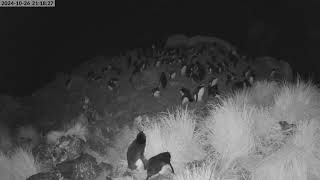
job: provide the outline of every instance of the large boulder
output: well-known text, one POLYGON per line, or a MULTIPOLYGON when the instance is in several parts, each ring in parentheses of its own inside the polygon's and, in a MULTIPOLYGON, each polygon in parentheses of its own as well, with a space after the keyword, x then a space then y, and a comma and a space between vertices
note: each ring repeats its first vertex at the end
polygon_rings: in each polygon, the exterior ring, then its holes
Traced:
POLYGON ((37 161, 41 163, 44 168, 49 168, 49 169, 57 164, 65 161, 72 160, 78 158, 81 154, 83 152, 85 143, 82 139, 74 137, 75 136, 61 136, 55 144, 46 144, 42 143, 37 146, 32 150, 34 157, 36 157, 37 161))
POLYGON ((56 165, 56 170, 61 173, 62 177, 72 180, 93 180, 102 172, 102 168, 98 165, 94 157, 91 156, 87 154, 82 155, 76 159, 64 162, 56 165))

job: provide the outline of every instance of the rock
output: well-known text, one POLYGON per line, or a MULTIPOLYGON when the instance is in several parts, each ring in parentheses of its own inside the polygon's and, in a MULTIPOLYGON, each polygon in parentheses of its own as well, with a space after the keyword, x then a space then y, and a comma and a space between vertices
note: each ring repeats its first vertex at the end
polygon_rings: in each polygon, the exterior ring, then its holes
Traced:
POLYGON ((102 170, 102 169, 97 163, 94 157, 91 156, 87 154, 82 155, 76 159, 68 161, 62 162, 64 163, 57 164, 56 169, 60 174, 61 172, 62 177, 72 180, 94 180, 99 174, 102 170))
POLYGON ((73 91, 79 91, 83 89, 87 84, 87 80, 85 78, 78 76, 74 75, 70 78, 72 79, 69 86, 68 85, 68 90, 73 91))
POLYGON ((48 172, 46 173, 40 173, 33 175, 26 179, 27 180, 67 180, 63 178, 59 172, 48 172))
POLYGON ((84 147, 84 143, 85 144, 83 140, 75 137, 73 136, 62 136, 55 145, 53 152, 55 158, 55 162, 58 163, 64 162, 65 161, 72 160, 78 158, 83 151, 84 147))
POLYGON ((39 161, 43 167, 49 169, 54 166, 54 160, 53 153, 54 145, 51 145, 42 143, 32 149, 32 153, 38 163, 39 161))
POLYGON ((168 38, 166 42, 165 47, 171 48, 185 46, 188 44, 188 39, 190 39, 186 36, 182 34, 175 34, 177 35, 173 35, 168 38))
POLYGON ((293 72, 291 66, 286 62, 281 60, 281 61, 278 60, 274 58, 265 56, 266 57, 260 57, 255 59, 252 65, 252 67, 256 73, 257 79, 264 79, 269 78, 270 74, 274 68, 278 70, 276 80, 283 80, 292 81, 293 79, 293 72))

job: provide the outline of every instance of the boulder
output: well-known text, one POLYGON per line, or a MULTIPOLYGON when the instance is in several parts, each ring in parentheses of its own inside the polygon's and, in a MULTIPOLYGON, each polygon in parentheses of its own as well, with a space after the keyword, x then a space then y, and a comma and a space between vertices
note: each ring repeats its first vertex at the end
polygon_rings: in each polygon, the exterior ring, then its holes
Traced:
POLYGON ((84 154, 79 157, 73 160, 63 162, 59 164, 57 164, 56 169, 64 178, 72 180, 93 180, 102 172, 103 168, 98 165, 94 157, 91 156, 87 154, 84 154))
POLYGON ((63 136, 61 137, 60 137, 54 148, 53 153, 55 160, 56 163, 60 163, 65 161, 72 160, 78 158, 83 151, 85 142, 81 139, 77 138, 73 136, 63 136))

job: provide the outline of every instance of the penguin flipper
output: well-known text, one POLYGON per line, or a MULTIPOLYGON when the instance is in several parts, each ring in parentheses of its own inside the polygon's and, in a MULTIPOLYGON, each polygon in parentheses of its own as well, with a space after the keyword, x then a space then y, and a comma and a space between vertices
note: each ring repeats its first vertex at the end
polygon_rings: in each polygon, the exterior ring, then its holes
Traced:
POLYGON ((173 167, 171 163, 169 163, 170 166, 173 174, 175 174, 173 167))

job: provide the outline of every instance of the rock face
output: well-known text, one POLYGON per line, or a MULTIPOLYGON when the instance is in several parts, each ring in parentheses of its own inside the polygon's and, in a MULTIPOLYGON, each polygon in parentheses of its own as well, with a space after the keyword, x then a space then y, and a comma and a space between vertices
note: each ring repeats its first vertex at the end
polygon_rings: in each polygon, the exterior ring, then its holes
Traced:
POLYGON ((95 158, 87 154, 82 155, 76 159, 68 161, 63 162, 59 164, 58 165, 57 163, 56 170, 61 173, 62 177, 72 180, 94 180, 102 170, 102 168, 98 166, 97 162, 96 162, 95 158))
POLYGON ((268 78, 270 76, 270 72, 274 69, 278 70, 277 71, 275 79, 277 80, 281 80, 292 81, 293 79, 293 71, 291 67, 287 62, 270 57, 260 57, 255 59, 252 66, 253 66, 253 69, 255 69, 256 75, 262 79, 268 78))

